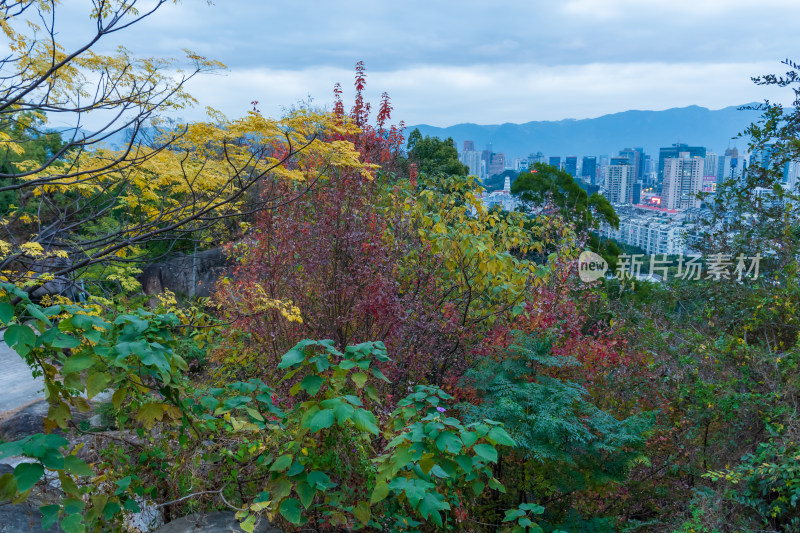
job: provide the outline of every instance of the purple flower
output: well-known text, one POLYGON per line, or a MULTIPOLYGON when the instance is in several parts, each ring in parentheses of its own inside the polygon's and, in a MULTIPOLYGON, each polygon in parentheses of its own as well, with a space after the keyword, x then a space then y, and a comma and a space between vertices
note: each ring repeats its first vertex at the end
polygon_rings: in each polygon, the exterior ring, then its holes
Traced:
POLYGON ((437 411, 441 413, 443 413, 447 410, 445 408, 441 407, 436 407, 437 411))

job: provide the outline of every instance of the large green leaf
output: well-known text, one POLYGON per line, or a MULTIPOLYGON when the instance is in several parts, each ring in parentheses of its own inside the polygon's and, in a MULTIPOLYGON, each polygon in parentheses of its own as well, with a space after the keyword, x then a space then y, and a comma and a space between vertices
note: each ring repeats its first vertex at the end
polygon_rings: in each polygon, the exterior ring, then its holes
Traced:
POLYGON ((308 484, 304 482, 298 482, 295 489, 304 507, 307 508, 310 506, 313 501, 314 496, 317 490, 308 484))
POLYGON ((287 498, 282 502, 279 510, 281 515, 290 522, 296 525, 300 525, 301 513, 301 504, 296 498, 287 498))
POLYGON ((355 373, 350 376, 351 378, 358 388, 363 388, 368 378, 367 374, 361 373, 355 373))
POLYGON ((97 372, 90 375, 87 379, 86 386, 88 399, 92 398, 105 389, 108 384, 113 378, 110 374, 103 372, 97 372))
POLYGON ((4 303, 0 303, 0 323, 6 324, 10 322, 14 318, 15 314, 15 307, 9 303, 2 302, 4 303))
POLYGON ((82 371, 94 365, 95 361, 90 353, 86 351, 79 352, 81 353, 71 355, 66 361, 62 369, 62 373, 64 375, 82 371))
POLYGON ((367 431, 377 436, 379 432, 375 416, 369 411, 362 409, 356 409, 351 419, 356 428, 362 431, 367 431))
POLYGON ((293 456, 289 454, 286 454, 281 456, 274 462, 270 468, 270 471, 282 471, 288 469, 291 465, 293 460, 293 456))
POLYGON ((82 522, 83 517, 79 514, 75 514, 65 518, 61 523, 61 527, 65 533, 85 533, 85 528, 82 522))
POLYGON ((302 380, 299 387, 307 392, 312 396, 315 396, 319 391, 324 382, 323 378, 319 376, 315 375, 308 375, 302 380))
POLYGON ((448 502, 440 501, 441 495, 438 499, 435 494, 427 493, 419 505, 419 511, 421 516, 427 520, 430 519, 438 526, 442 526, 442 521, 441 516, 438 511, 441 509, 450 509, 448 502))
POLYGON ((278 366, 279 369, 289 368, 302 362, 306 359, 302 349, 295 347, 282 356, 280 364, 278 366))
POLYGON ((476 444, 473 449, 476 454, 480 457, 488 461, 493 462, 497 462, 498 455, 496 449, 492 445, 486 444, 476 444))
POLYGON ((15 349, 21 355, 27 355, 30 351, 37 343, 37 337, 33 330, 27 325, 13 324, 8 326, 4 335, 4 339, 7 345, 15 349))
POLYGON ((44 474, 44 467, 38 463, 20 463, 14 470, 14 476, 16 480, 18 489, 21 492, 25 492, 34 486, 44 474))
POLYGON ((461 440, 452 431, 443 431, 436 439, 435 444, 440 451, 448 451, 449 453, 456 454, 460 453, 463 445, 461 440))
POLYGON ((64 468, 66 471, 78 476, 91 476, 95 474, 85 461, 75 456, 69 455, 64 458, 64 468))
POLYGON ((313 432, 317 432, 333 425, 335 418, 333 409, 323 409, 313 415, 307 424, 307 427, 313 432))
POLYGON ((496 444, 510 446, 516 446, 515 442, 508 434, 504 429, 497 427, 493 427, 489 432, 487 436, 490 440, 494 441, 496 444))
POLYGON ((60 512, 60 505, 46 505, 39 508, 42 515, 42 529, 47 530, 57 521, 59 510, 60 512))

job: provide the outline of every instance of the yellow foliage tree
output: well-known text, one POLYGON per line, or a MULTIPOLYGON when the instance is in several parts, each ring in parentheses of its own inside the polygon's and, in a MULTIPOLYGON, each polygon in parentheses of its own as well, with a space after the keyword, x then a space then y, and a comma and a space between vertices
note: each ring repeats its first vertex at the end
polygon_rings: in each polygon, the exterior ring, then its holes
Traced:
POLYGON ((270 183, 290 180, 299 196, 336 165, 368 172, 350 142, 321 140, 350 128, 328 115, 300 109, 277 121, 255 112, 233 121, 210 109, 207 121, 185 125, 160 124, 158 114, 196 103, 184 88, 192 76, 224 66, 187 51, 188 68, 180 69, 175 62, 151 58, 139 59, 123 48, 110 55, 97 54, 90 49, 102 38, 133 25, 157 10, 166 0, 149 4, 146 11, 137 11, 137 1, 107 0, 95 3, 89 16, 96 22, 96 33, 71 52, 66 50, 55 41, 58 0, 25 0, 0 6, 0 27, 12 53, 0 63, 5 81, 0 90, 0 143, 7 154, 25 154, 25 145, 46 134, 46 116, 55 113, 75 126, 61 135, 64 144, 48 158, 15 161, 9 172, 0 173, 0 193, 15 196, 0 220, 0 279, 32 288, 43 285, 43 272, 64 283, 98 262, 133 263, 142 244, 197 236, 204 231, 233 226, 234 219, 255 210, 272 208, 293 198, 274 194, 270 183), (103 125, 88 133, 80 127, 87 117, 110 117, 103 125), (125 131, 130 139, 121 150, 109 150, 107 140, 125 131), (30 22, 35 19, 54 22, 40 27, 30 22))

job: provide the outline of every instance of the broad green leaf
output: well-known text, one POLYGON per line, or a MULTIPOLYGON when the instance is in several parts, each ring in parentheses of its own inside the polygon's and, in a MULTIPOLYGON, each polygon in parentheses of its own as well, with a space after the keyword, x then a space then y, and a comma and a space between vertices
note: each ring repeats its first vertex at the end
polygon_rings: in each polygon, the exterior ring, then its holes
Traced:
POLYGON ((335 418, 333 409, 323 409, 316 413, 308 422, 306 426, 314 433, 333 425, 335 418))
POLYGON ((14 499, 18 494, 16 480, 13 474, 9 473, 0 476, 0 501, 6 501, 14 499))
POLYGON ((0 323, 6 324, 10 322, 14 318, 15 314, 15 307, 9 303, 2 302, 4 303, 0 303, 0 323))
POLYGON ((442 521, 441 516, 438 511, 441 509, 448 509, 451 507, 445 502, 438 500, 434 494, 428 493, 422 500, 419 505, 419 511, 421 516, 427 520, 430 519, 438 526, 442 526, 442 521))
POLYGON ((330 477, 326 474, 320 471, 313 471, 308 474, 307 479, 307 483, 311 486, 316 488, 320 490, 326 490, 331 484, 330 477))
POLYGON ((296 485, 295 489, 301 502, 306 509, 310 506, 316 493, 316 489, 312 487, 308 484, 304 482, 300 482, 296 485))
POLYGON ((389 493, 389 487, 386 483, 381 481, 377 483, 370 499, 370 503, 377 503, 381 501, 387 497, 389 493))
POLYGON ((7 345, 11 347, 21 355, 27 355, 30 351, 37 343, 37 337, 33 330, 27 325, 12 324, 8 326, 4 335, 4 339, 7 345))
POLYGON ((508 434, 504 429, 497 427, 493 427, 489 432, 487 436, 490 440, 494 441, 496 444, 510 446, 516 446, 515 442, 508 434))
POLYGON ((300 525, 301 511, 301 504, 296 498, 287 498, 282 502, 279 510, 281 515, 290 522, 296 525, 300 525))
POLYGON ((293 460, 293 456, 289 454, 286 454, 279 457, 270 467, 270 471, 282 471, 288 469, 291 465, 293 460))
POLYGON ((356 428, 362 431, 367 431, 375 435, 379 435, 376 418, 372 413, 363 409, 356 409, 351 419, 356 428))
POLYGON ((473 458, 469 456, 465 455, 460 455, 456 457, 455 456, 455 460, 462 469, 463 470, 468 473, 473 471, 473 458))
POLYGON ((461 440, 451 431, 443 431, 436 439, 435 444, 440 451, 448 451, 449 453, 456 454, 460 453, 462 446, 461 440))
POLYGON ((56 523, 60 509, 60 505, 47 505, 39 507, 39 509, 42 514, 42 529, 47 530, 56 523))
POLYGON ((304 472, 305 468, 303 464, 299 461, 295 460, 290 468, 287 472, 286 475, 290 477, 296 476, 304 472))
POLYGON ((61 527, 65 533, 85 533, 85 528, 82 522, 83 517, 79 514, 74 514, 64 518, 61 522, 61 527))
POLYGON ((478 496, 482 493, 485 487, 485 485, 482 481, 478 480, 477 480, 472 483, 472 489, 475 495, 478 496))
POLYGON ((91 476, 95 474, 90 467, 81 459, 75 456, 69 455, 64 458, 64 468, 66 471, 78 476, 91 476))
POLYGON ((478 438, 477 433, 470 431, 461 431, 460 433, 461 439, 466 447, 468 448, 477 442, 478 438))
POLYGON ((97 372, 88 376, 86 384, 86 388, 88 399, 92 398, 104 390, 113 377, 109 374, 104 372, 97 372))
POLYGON ((72 349, 77 347, 82 343, 76 338, 61 332, 57 332, 54 339, 50 343, 53 347, 58 348, 63 348, 72 349))
POLYGON ((297 365, 305 360, 305 356, 302 349, 295 347, 282 356, 281 361, 277 368, 281 369, 288 368, 297 365))
POLYGON ((91 354, 87 351, 83 351, 68 357, 62 369, 62 374, 68 374, 81 371, 93 366, 95 362, 91 354))
POLYGON ((324 382, 323 378, 319 376, 315 375, 308 375, 302 380, 299 387, 307 392, 312 396, 315 396, 319 391, 324 382))
POLYGON ((371 518, 371 511, 369 502, 362 501, 357 504, 354 508, 353 514, 364 526, 368 525, 371 518))
POLYGON ((0 459, 21 455, 23 451, 24 446, 27 442, 31 440, 31 437, 26 437, 26 438, 16 441, 9 442, 0 444, 0 459))
POLYGON ((255 529, 256 515, 250 514, 244 521, 240 523, 241 529, 248 533, 253 533, 254 529, 255 529))
POLYGON ((486 444, 479 444, 474 446, 473 451, 480 457, 488 461, 493 462, 497 462, 497 457, 498 457, 496 449, 492 445, 486 444))
POLYGON ((372 371, 373 375, 377 378, 382 380, 390 384, 390 380, 378 369, 373 367, 372 371))
POLYGON ((355 384, 359 388, 363 388, 368 378, 367 374, 362 373, 353 373, 350 377, 355 384))
POLYGON ((333 409, 336 419, 339 424, 351 418, 355 411, 354 407, 348 404, 343 402, 339 402, 333 409))
POLYGON ((25 492, 34 486, 44 474, 44 469, 42 465, 38 463, 20 463, 14 470, 14 476, 16 480, 18 490, 21 492, 25 492))

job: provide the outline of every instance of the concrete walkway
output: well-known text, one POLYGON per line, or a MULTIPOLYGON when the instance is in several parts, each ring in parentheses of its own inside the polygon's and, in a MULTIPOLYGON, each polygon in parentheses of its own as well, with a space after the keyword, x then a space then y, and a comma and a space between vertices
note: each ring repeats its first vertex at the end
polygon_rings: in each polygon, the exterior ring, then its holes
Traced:
POLYGON ((2 331, 0 331, 0 413, 18 408, 37 400, 44 398, 43 389, 43 380, 39 378, 34 379, 31 374, 31 370, 22 358, 12 349, 8 347, 2 339, 2 331))

